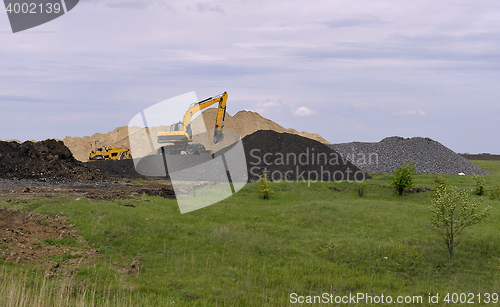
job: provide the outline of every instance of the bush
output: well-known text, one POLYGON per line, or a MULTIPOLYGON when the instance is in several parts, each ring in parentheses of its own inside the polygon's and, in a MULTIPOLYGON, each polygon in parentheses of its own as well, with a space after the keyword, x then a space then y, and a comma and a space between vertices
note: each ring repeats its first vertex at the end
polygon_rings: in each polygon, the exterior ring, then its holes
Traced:
POLYGON ((478 209, 481 203, 478 199, 471 199, 471 195, 469 191, 459 191, 455 188, 448 188, 445 183, 441 182, 438 185, 431 203, 431 223, 433 227, 443 240, 439 244, 448 252, 449 260, 453 258, 454 247, 458 246, 459 242, 456 238, 465 228, 476 224, 487 218, 492 208, 488 207, 479 212, 478 209))
POLYGON ((494 187, 490 187, 489 192, 489 196, 491 200, 493 200, 500 199, 500 187, 498 184, 494 187))
POLYGON ((362 197, 364 196, 364 192, 366 187, 366 183, 364 180, 362 183, 358 184, 358 194, 361 198, 362 197))
POLYGON ((435 179, 435 183, 436 181, 438 188, 441 185, 446 185, 447 183, 447 179, 443 177, 440 175, 435 179))
POLYGON ((393 175, 391 176, 391 180, 390 182, 392 187, 394 187, 400 196, 403 194, 403 191, 413 186, 413 173, 415 169, 413 160, 409 165, 404 165, 395 170, 393 175))
POLYGON ((474 194, 481 196, 485 194, 485 181, 483 177, 482 176, 474 175, 473 176, 474 180, 476 181, 475 186, 476 184, 476 190, 475 188, 474 194))
POLYGON ((261 195, 264 199, 268 199, 272 193, 273 195, 274 193, 274 192, 271 188, 271 184, 268 178, 268 177, 267 173, 264 173, 258 182, 258 193, 260 197, 261 195))

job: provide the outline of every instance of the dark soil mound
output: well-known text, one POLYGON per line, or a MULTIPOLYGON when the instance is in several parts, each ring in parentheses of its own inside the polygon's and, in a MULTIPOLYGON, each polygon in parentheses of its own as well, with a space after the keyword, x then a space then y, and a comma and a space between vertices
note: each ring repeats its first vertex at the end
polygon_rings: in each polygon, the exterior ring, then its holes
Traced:
POLYGON ((248 135, 242 139, 246 157, 249 177, 249 181, 256 181, 266 171, 270 179, 275 181, 279 180, 298 181, 318 180, 329 181, 352 180, 362 180, 368 178, 368 175, 331 148, 317 141, 296 135, 287 133, 280 133, 270 130, 259 130, 252 134, 248 135))
POLYGON ((320 142, 294 134, 280 133, 270 130, 260 130, 243 138, 242 142, 246 159, 240 164, 238 157, 240 153, 227 154, 234 149, 235 144, 227 147, 215 153, 215 163, 209 163, 213 158, 209 155, 186 155, 166 156, 168 170, 165 170, 163 156, 155 155, 144 157, 137 163, 138 173, 135 168, 133 160, 99 161, 85 163, 97 167, 104 174, 111 177, 126 178, 147 178, 143 174, 147 174, 151 177, 160 177, 180 181, 211 181, 220 182, 228 179, 226 172, 221 172, 225 167, 218 157, 224 155, 229 165, 231 180, 236 183, 247 179, 239 174, 246 172, 243 168, 247 167, 249 182, 257 181, 264 172, 268 173, 270 179, 276 181, 282 180, 295 181, 318 181, 362 180, 370 177, 368 175, 332 149, 320 142), (180 170, 191 169, 191 171, 181 174, 180 170), (170 173, 174 178, 170 178, 170 173))
POLYGON ((67 178, 79 180, 101 180, 107 178, 95 168, 86 167, 82 162, 76 160, 63 142, 50 139, 39 142, 35 142, 27 141, 21 144, 16 142, 8 142, 0 141, 0 178, 11 179, 15 178, 20 179, 59 178, 67 178))
POLYGON ((95 167, 100 170, 101 173, 105 175, 110 177, 130 179, 143 178, 143 179, 148 178, 137 173, 134 166, 134 163, 132 159, 126 159, 124 160, 106 160, 86 162, 84 164, 90 167, 95 167))

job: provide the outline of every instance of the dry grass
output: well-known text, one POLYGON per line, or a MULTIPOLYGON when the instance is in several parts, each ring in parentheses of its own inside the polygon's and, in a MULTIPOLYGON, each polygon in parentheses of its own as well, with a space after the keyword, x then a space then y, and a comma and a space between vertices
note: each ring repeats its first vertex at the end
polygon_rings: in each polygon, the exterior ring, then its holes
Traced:
POLYGON ((6 307, 64 307, 68 306, 77 307, 110 306, 148 306, 150 302, 146 296, 139 300, 131 291, 123 290, 116 291, 110 287, 98 290, 95 286, 90 287, 82 286, 69 279, 62 280, 43 277, 30 278, 26 271, 13 270, 8 270, 4 267, 0 269, 0 298, 1 306, 6 307))

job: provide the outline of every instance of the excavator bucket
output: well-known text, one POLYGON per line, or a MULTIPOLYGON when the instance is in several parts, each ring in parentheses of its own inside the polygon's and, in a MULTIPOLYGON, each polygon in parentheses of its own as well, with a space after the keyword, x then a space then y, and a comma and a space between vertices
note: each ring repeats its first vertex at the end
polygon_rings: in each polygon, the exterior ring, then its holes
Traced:
POLYGON ((212 145, 214 145, 223 141, 224 140, 224 136, 222 132, 222 130, 216 129, 214 131, 214 135, 212 141, 212 145))

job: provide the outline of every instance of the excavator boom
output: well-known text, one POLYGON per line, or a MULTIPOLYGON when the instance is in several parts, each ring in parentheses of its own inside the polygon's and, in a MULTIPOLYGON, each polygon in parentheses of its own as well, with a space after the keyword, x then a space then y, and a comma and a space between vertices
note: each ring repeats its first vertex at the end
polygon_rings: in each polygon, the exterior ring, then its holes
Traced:
POLYGON ((162 131, 157 134, 157 139, 158 143, 172 143, 177 146, 169 148, 171 149, 175 149, 174 152, 179 152, 180 147, 188 153, 190 148, 188 143, 192 142, 192 133, 190 123, 193 115, 202 110, 218 102, 217 116, 215 124, 214 134, 212 140, 212 145, 222 142, 224 136, 222 133, 226 111, 226 104, 228 96, 226 91, 222 94, 208 98, 192 104, 185 113, 181 122, 173 125, 170 131, 162 131))

